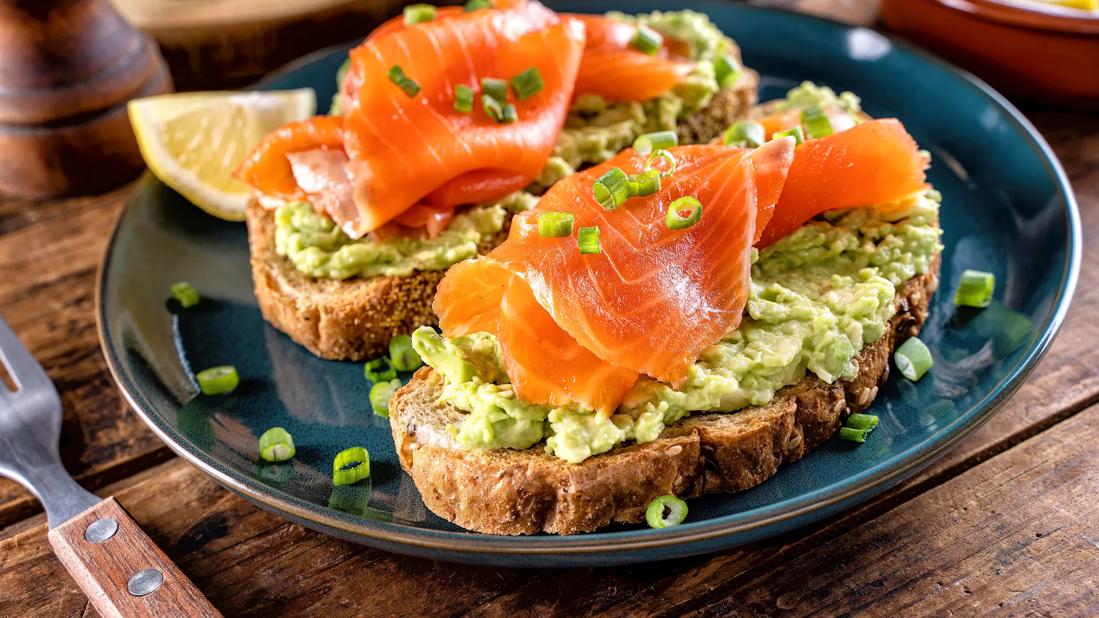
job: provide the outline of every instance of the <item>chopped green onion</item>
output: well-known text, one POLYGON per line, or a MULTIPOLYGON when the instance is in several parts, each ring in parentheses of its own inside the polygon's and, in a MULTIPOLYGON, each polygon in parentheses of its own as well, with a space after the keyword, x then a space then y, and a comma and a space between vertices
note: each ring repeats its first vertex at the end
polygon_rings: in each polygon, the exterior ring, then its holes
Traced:
POLYGON ((457 85, 455 88, 455 99, 454 106, 455 110, 464 113, 471 113, 473 106, 474 93, 473 89, 465 85, 457 85))
POLYGON ((990 304, 995 287, 995 278, 993 274, 988 272, 971 270, 965 270, 962 274, 960 282, 955 294, 954 301, 956 305, 980 308, 985 308, 990 304))
POLYGON ((661 173, 657 170, 648 170, 640 174, 631 176, 629 182, 629 189, 632 196, 642 197, 654 194, 661 189, 661 173))
POLYGON ((578 234, 578 245, 580 254, 597 254, 601 253, 601 248, 599 236, 600 232, 598 225, 589 227, 580 227, 578 234))
POLYGON ((507 82, 501 79, 493 78, 482 78, 481 83, 482 96, 489 96, 497 102, 503 104, 507 98, 507 82))
POLYGON ((689 228, 699 221, 702 215, 703 206, 699 200, 692 196, 685 196, 675 200, 669 205, 666 216, 666 223, 667 227, 673 230, 679 230, 689 228))
POLYGON ((659 52, 663 44, 663 36, 651 28, 643 24, 638 26, 637 30, 631 40, 630 45, 634 48, 648 55, 654 55, 659 52))
POLYGON ((727 88, 734 84, 738 78, 741 72, 741 66, 739 62, 730 55, 724 55, 713 61, 713 65, 715 77, 720 88, 727 88))
POLYGON ((833 127, 826 113, 819 107, 814 106, 801 111, 801 123, 804 128, 805 133, 809 139, 819 139, 833 134, 833 127))
POLYGON ((350 485, 370 476, 369 453, 364 447, 356 446, 337 453, 333 463, 333 484, 337 486, 350 485))
POLYGON ((503 124, 509 124, 517 121, 517 110, 515 105, 511 103, 506 103, 501 109, 500 117, 496 120, 503 124))
POLYGON ((553 238, 571 236, 574 222, 574 216, 572 213, 551 211, 538 214, 538 231, 541 237, 553 238))
POLYGON ((664 149, 660 149, 651 153, 648 158, 645 169, 647 171, 654 169, 658 169, 661 177, 667 177, 673 174, 677 166, 677 162, 674 156, 670 151, 664 149), (667 169, 659 169, 658 164, 663 160, 667 169))
POLYGON ((417 352, 412 348, 410 335, 398 335, 389 342, 389 361, 396 370, 405 372, 414 370, 423 365, 423 361, 417 352))
POLYGON ((742 121, 734 124, 725 131, 723 137, 723 141, 725 145, 740 147, 758 148, 765 140, 765 130, 762 124, 752 121, 742 121))
POLYGON ((867 435, 870 431, 863 429, 858 429, 850 427, 841 427, 837 435, 842 440, 860 443, 864 443, 867 435))
POLYGON ((464 12, 471 12, 482 9, 493 8, 493 3, 489 0, 470 0, 464 4, 464 12))
POLYGON ((389 359, 385 357, 381 357, 367 361, 364 366, 364 374, 367 379, 375 383, 391 380, 397 377, 396 372, 389 359))
POLYGON ((531 67, 511 78, 510 83, 513 90, 518 100, 522 101, 532 96, 543 89, 544 83, 541 75, 537 68, 531 67))
POLYGON ((264 432, 259 439, 259 452, 262 459, 269 462, 281 462, 293 458, 296 452, 292 437, 283 427, 273 427, 264 432))
POLYGON ((388 75, 390 80, 405 92, 407 96, 412 97, 416 95, 420 90, 420 86, 413 80, 405 75, 402 68, 398 65, 393 65, 389 70, 388 75))
POLYGON ((860 430, 866 430, 869 434, 879 423, 879 417, 875 415, 857 413, 849 416, 845 423, 845 426, 860 430))
POLYGON ((403 12, 405 25, 411 25, 424 22, 429 22, 434 20, 436 16, 436 8, 428 4, 414 4, 405 7, 403 12))
POLYGON ((666 149, 678 145, 678 134, 673 130, 665 130, 644 134, 635 139, 633 143, 633 148, 640 154, 647 155, 658 149, 666 149))
POLYGON ((800 145, 804 143, 805 138, 804 129, 799 125, 792 128, 774 133, 771 140, 775 140, 790 137, 794 138, 795 145, 800 145))
POLYGON ((912 381, 917 381, 932 367, 933 359, 929 349, 918 337, 911 337, 898 347, 894 353, 894 362, 902 376, 912 381))
POLYGON ((622 205, 631 195, 628 175, 621 168, 613 167, 593 182, 593 195, 596 201, 606 210, 613 210, 622 205))
POLYGON ((389 410, 388 403, 394 392, 401 387, 401 382, 397 378, 392 380, 375 383, 372 387, 369 393, 369 400, 375 415, 385 418, 389 417, 389 410))
POLYGON ((651 528, 660 529, 679 525, 684 521, 688 513, 688 507, 685 501, 673 495, 666 495, 654 499, 648 506, 646 510, 646 521, 651 528))
POLYGON ((199 303, 201 299, 199 293, 195 290, 191 284, 185 281, 173 283, 170 287, 170 292, 173 298, 184 308, 189 308, 199 303))
POLYGON ((490 95, 488 94, 482 94, 481 97, 482 106, 487 116, 494 120, 499 121, 502 115, 502 108, 500 102, 490 95))
POLYGON ((199 384, 201 392, 206 395, 218 395, 231 393, 239 384, 239 377, 235 367, 228 365, 223 365, 206 369, 197 373, 196 378, 199 384))

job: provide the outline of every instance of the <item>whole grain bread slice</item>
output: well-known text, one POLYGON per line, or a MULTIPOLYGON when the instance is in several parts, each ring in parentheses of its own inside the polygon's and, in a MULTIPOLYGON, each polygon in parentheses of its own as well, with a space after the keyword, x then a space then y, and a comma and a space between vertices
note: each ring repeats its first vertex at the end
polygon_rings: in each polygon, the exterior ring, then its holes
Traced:
MULTIPOLYGON (((417 271, 407 276, 386 276, 337 280, 310 277, 297 270, 290 261, 275 252, 273 214, 254 202, 246 212, 255 293, 264 319, 321 358, 360 361, 380 354, 395 335, 409 333, 420 325, 436 325, 438 320, 430 307, 437 285, 446 271, 417 271)), ((730 124, 746 116, 756 101, 758 75, 746 69, 733 87, 720 91, 705 108, 683 120, 678 129, 681 143, 705 143, 717 136, 730 124)), ((504 240, 508 226, 505 222, 504 231, 481 244, 479 251, 483 254, 504 240)))
POLYGON ((828 384, 812 376, 779 391, 769 404, 730 413, 698 413, 669 426, 654 442, 617 448, 573 465, 535 448, 524 450, 466 450, 450 437, 446 427, 461 420, 462 412, 438 400, 444 378, 429 367, 419 370, 410 383, 397 391, 390 402, 390 426, 402 468, 411 475, 427 507, 441 517, 473 531, 510 535, 539 533, 573 534, 593 531, 614 522, 629 523, 642 522, 647 505, 658 496, 672 494, 683 497, 746 490, 772 477, 783 463, 795 461, 833 435, 847 415, 867 408, 888 376, 892 350, 905 339, 918 333, 927 316, 929 299, 938 285, 938 258, 926 274, 913 277, 899 286, 895 298, 896 312, 882 338, 863 349, 857 359, 859 372, 855 379, 828 384))

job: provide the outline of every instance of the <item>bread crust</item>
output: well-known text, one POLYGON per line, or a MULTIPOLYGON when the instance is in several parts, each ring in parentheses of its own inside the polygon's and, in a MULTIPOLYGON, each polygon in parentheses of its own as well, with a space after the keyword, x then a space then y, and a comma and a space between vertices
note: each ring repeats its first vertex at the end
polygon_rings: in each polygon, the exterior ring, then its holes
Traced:
POLYGON ((857 358, 859 372, 855 379, 828 384, 812 376, 779 391, 769 404, 732 413, 699 413, 671 425, 654 442, 617 448, 574 465, 538 450, 469 450, 461 448, 447 433, 445 427, 461 419, 459 410, 437 401, 444 379, 428 366, 418 371, 410 383, 396 392, 390 403, 391 430, 402 468, 411 475, 427 507, 439 516, 473 531, 507 535, 539 533, 571 534, 589 532, 612 523, 642 522, 646 506, 656 497, 669 494, 685 497, 742 491, 759 484, 774 475, 782 464, 797 460, 832 436, 847 415, 867 409, 889 374, 891 352, 905 339, 918 333, 927 316, 930 297, 938 287, 938 257, 927 274, 916 276, 900 285, 894 300, 897 311, 881 339, 865 348, 857 358))
MULTIPOLYGON (((387 276, 338 280, 310 277, 298 271, 290 261, 275 252, 273 214, 254 201, 246 212, 254 289, 264 319, 317 356, 327 359, 361 361, 383 353, 390 339, 399 334, 408 334, 418 326, 438 324, 431 306, 437 286, 446 271, 416 271, 406 276, 387 276)), ((704 142, 716 137, 732 122, 746 116, 755 103, 758 77, 753 71, 745 70, 734 86, 718 93, 707 107, 684 120, 679 129, 681 142, 704 142)), ((509 225, 505 222, 504 231, 481 244, 478 251, 483 254, 504 240, 509 225)))
MULTIPOLYGON (((326 359, 360 361, 383 353, 393 336, 409 333, 420 325, 435 325, 438 321, 431 308, 437 285, 446 271, 416 271, 407 276, 384 276, 341 280, 311 277, 298 270, 290 260, 276 253, 274 214, 253 201, 246 212, 254 290, 264 319, 318 356, 326 359)), ((485 253, 506 238, 510 216, 500 233, 483 241, 478 248, 478 253, 485 253)))

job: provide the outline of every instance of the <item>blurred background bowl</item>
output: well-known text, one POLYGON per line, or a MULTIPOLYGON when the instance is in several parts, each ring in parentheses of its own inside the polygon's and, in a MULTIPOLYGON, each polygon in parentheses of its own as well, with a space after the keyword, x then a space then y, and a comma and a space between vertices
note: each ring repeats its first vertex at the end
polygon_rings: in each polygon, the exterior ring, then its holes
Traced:
POLYGON ((881 18, 890 29, 978 74, 1003 92, 1021 98, 1073 107, 1099 107, 1099 11, 1056 6, 1029 0, 883 0, 881 18))

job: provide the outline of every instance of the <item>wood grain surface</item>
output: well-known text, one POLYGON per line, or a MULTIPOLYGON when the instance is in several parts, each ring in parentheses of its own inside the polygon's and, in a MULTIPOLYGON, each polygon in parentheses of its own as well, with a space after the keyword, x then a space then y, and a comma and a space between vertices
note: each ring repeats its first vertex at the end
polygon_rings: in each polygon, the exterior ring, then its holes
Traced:
MULTIPOLYGON (((252 507, 169 453, 123 404, 107 376, 96 342, 92 302, 94 275, 109 230, 131 188, 95 198, 34 203, 0 200, 0 310, 57 383, 64 402, 63 459, 82 484, 104 495, 113 494, 192 581, 225 615, 516 615, 729 614, 1012 615, 1099 615, 1099 450, 1099 206, 1099 115, 1030 109, 1026 111, 1063 161, 1080 203, 1084 232, 1084 261, 1076 297, 1061 335, 1023 388, 991 421, 931 468, 893 490, 821 524, 771 540, 711 556, 623 568, 528 571, 457 566, 387 554, 324 536, 252 507)), ((51 552, 40 507, 15 485, 0 481, 0 616, 96 614, 51 552)))

